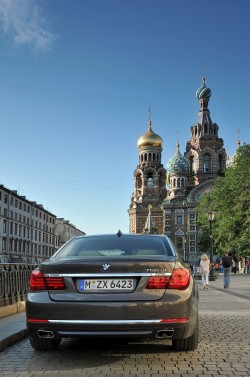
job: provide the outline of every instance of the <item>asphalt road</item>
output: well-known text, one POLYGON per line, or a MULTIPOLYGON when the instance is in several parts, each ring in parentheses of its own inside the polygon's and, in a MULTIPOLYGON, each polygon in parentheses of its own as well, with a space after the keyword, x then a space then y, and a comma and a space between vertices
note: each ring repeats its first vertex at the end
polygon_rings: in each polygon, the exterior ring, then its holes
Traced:
POLYGON ((177 376, 181 377, 200 376, 250 376, 250 275, 244 277, 244 289, 238 285, 232 292, 222 289, 223 282, 221 276, 219 282, 211 282, 210 290, 203 290, 199 281, 200 303, 200 342, 197 350, 190 352, 177 352, 172 350, 169 341, 155 341, 140 343, 132 343, 128 344, 116 341, 108 342, 91 343, 86 341, 66 340, 62 342, 58 350, 41 352, 36 351, 30 346, 28 338, 6 349, 0 353, 0 376, 27 377, 77 377, 81 376, 116 377, 156 377, 177 376))

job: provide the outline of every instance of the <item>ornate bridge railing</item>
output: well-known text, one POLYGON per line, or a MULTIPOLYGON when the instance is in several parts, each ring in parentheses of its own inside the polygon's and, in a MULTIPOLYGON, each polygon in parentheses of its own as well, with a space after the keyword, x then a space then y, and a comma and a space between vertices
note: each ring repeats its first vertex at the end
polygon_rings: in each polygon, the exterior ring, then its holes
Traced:
POLYGON ((0 307, 1 307, 13 304, 19 301, 24 301, 27 290, 30 273, 38 266, 33 264, 15 263, 4 263, 0 265, 0 307))

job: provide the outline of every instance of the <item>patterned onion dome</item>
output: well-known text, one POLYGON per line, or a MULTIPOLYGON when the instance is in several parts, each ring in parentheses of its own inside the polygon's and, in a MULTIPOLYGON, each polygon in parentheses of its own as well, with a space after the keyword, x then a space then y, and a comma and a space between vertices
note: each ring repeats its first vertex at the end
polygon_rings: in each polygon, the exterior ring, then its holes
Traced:
POLYGON ((161 147, 161 149, 163 145, 163 141, 161 137, 152 131, 152 123, 150 120, 148 124, 148 128, 147 132, 138 139, 137 146, 138 148, 146 146, 150 146, 161 147))
POLYGON ((232 155, 234 156, 229 157, 226 164, 227 168, 234 168, 236 164, 236 154, 232 155))
POLYGON ((196 92, 196 96, 198 100, 205 98, 209 99, 210 98, 212 93, 210 88, 206 87, 205 78, 203 75, 202 81, 202 85, 196 92))
POLYGON ((182 174, 188 173, 189 169, 189 163, 185 158, 180 152, 179 149, 179 142, 176 147, 176 151, 175 154, 172 159, 169 160, 167 166, 167 170, 169 174, 172 173, 184 173, 182 174))
POLYGON ((230 157, 228 156, 227 162, 226 163, 226 167, 229 168, 234 168, 236 166, 236 162, 238 153, 238 149, 239 149, 241 144, 239 139, 237 143, 238 145, 236 152, 230 157))

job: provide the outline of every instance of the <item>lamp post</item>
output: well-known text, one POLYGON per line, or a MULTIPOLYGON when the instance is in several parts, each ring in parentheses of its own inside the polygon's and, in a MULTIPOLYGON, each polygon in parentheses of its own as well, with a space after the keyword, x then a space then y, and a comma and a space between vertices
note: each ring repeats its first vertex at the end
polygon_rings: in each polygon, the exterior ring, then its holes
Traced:
POLYGON ((209 224, 209 228, 210 246, 210 260, 211 266, 209 279, 212 281, 216 280, 215 279, 214 269, 213 254, 213 243, 212 228, 212 224, 214 220, 215 216, 215 212, 211 211, 208 211, 207 213, 209 224))

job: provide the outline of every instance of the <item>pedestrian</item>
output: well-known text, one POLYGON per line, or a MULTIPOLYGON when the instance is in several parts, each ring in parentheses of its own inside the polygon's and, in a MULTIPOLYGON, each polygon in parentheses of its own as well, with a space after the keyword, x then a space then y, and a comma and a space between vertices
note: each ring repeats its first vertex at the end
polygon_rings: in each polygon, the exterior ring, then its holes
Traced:
POLYGON ((238 270, 238 259, 235 252, 233 253, 232 254, 232 274, 233 272, 235 275, 238 270))
POLYGON ((202 281, 203 287, 204 289, 208 289, 209 283, 209 276, 210 266, 210 262, 208 258, 207 254, 203 254, 200 261, 200 271, 202 275, 202 281))
POLYGON ((242 256, 241 263, 242 273, 245 273, 246 261, 244 256, 242 256))
POLYGON ((230 277, 232 262, 232 258, 228 253, 228 251, 224 251, 224 255, 221 260, 221 263, 223 267, 224 273, 224 287, 225 289, 229 288, 230 282, 230 277))

